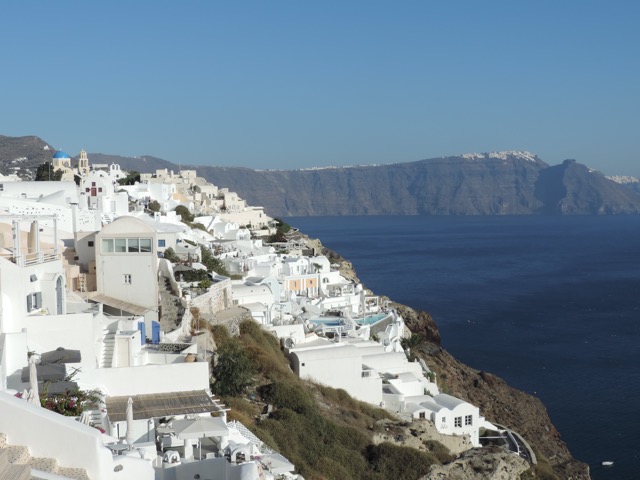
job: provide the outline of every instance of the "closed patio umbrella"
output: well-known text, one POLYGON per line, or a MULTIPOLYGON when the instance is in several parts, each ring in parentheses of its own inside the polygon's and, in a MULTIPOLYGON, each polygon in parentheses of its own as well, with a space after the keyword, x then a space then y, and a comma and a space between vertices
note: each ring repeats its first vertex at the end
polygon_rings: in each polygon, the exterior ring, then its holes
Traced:
POLYGON ((29 402, 37 406, 41 406, 39 393, 39 389, 35 359, 35 356, 31 356, 29 359, 29 381, 30 385, 29 402))
POLYGON ((126 424, 127 428, 126 433, 126 441, 129 446, 129 449, 131 449, 133 444, 133 401, 131 397, 129 397, 127 402, 126 413, 126 424))

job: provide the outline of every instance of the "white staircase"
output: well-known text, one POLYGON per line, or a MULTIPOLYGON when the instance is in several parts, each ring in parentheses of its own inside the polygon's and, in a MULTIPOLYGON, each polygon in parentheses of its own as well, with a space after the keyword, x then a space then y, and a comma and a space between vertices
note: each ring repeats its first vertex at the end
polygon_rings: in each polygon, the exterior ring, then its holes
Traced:
POLYGON ((103 420, 104 416, 99 409, 88 410, 88 409, 82 412, 79 419, 78 418, 79 422, 91 427, 96 428, 101 428, 105 429, 103 420))
POLYGON ((108 330, 105 330, 103 333, 102 359, 101 366, 103 368, 111 368, 113 364, 113 359, 115 347, 115 333, 108 330))

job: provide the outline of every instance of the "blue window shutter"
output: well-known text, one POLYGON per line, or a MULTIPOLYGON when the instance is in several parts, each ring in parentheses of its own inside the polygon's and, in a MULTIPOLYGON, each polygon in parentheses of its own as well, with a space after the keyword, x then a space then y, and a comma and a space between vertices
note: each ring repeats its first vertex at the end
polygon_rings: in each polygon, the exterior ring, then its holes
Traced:
POLYGON ((138 325, 138 330, 140 330, 141 334, 141 343, 143 346, 146 342, 146 327, 144 322, 139 322, 138 325))
POLYGON ((155 344, 159 344, 160 342, 160 325, 158 322, 152 321, 152 343, 155 344))

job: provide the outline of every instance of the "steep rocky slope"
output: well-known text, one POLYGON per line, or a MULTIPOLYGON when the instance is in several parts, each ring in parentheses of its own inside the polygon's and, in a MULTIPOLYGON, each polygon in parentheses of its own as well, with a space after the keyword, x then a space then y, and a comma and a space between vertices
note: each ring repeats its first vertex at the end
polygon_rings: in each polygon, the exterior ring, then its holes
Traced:
MULTIPOLYGON (((560 434, 551 422, 544 404, 537 398, 511 387, 502 379, 490 373, 479 371, 459 361, 440 346, 440 335, 435 320, 426 312, 417 310, 405 305, 391 303, 401 314, 412 333, 421 337, 423 341, 413 347, 411 353, 424 360, 437 375, 439 387, 445 392, 468 401, 478 406, 487 420, 504 425, 520 433, 530 444, 538 456, 539 464, 537 471, 537 478, 585 480, 590 478, 589 466, 573 458, 560 434)), ((456 478, 460 479, 483 478, 501 478, 480 475, 464 476, 475 470, 469 464, 475 462, 476 456, 471 456, 466 466, 460 468, 460 476, 430 476, 426 478, 456 478)), ((339 263, 349 278, 357 278, 352 266, 337 253, 324 249, 325 253, 332 255, 339 263)), ((496 469, 487 471, 498 472, 502 467, 499 458, 493 458, 489 463, 496 469)), ((434 475, 445 470, 434 470, 434 475)))

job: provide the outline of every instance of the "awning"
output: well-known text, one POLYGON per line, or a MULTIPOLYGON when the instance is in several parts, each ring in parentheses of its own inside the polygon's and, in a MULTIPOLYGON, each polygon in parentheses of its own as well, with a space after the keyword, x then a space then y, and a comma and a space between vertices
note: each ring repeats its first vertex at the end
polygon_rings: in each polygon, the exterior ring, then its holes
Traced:
MULTIPOLYGON (((134 405, 134 420, 173 416, 216 412, 224 410, 205 390, 189 391, 171 392, 159 394, 132 395, 134 405)), ((111 422, 126 421, 126 407, 129 396, 106 397, 106 404, 109 418, 111 422)))
POLYGON ((194 419, 186 419, 174 420, 171 424, 177 438, 182 439, 195 439, 205 437, 220 437, 229 435, 229 430, 221 417, 203 417, 201 416, 194 419))
POLYGON ((152 310, 151 308, 145 307, 104 295, 100 294, 94 294, 90 296, 90 301, 97 303, 101 303, 108 306, 128 313, 134 315, 144 316, 148 312, 152 310))

